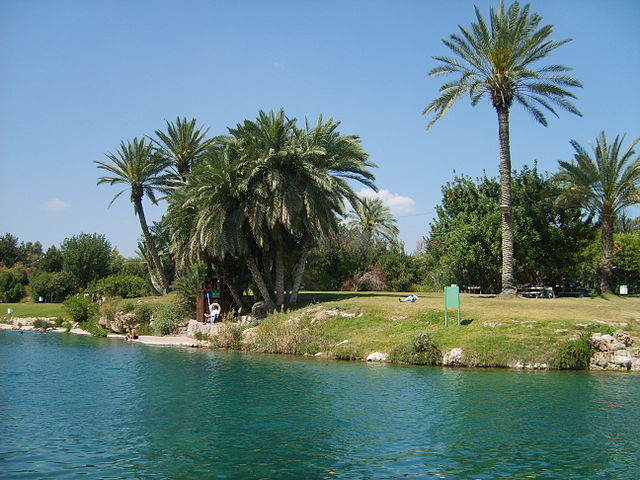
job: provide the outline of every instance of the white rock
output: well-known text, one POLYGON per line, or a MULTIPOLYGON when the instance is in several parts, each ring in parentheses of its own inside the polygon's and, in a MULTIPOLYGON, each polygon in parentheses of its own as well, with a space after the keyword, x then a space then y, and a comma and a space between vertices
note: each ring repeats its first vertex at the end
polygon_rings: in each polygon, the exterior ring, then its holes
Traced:
POLYGON ((349 343, 349 340, 344 340, 342 341, 335 345, 338 346, 343 345, 349 343))
POLYGON ((444 353, 443 359, 443 365, 448 366, 458 366, 463 365, 464 355, 464 351, 460 348, 454 348, 444 353))
POLYGON ((368 361, 383 362, 387 360, 388 356, 388 354, 379 352, 374 352, 367 356, 366 360, 368 361))

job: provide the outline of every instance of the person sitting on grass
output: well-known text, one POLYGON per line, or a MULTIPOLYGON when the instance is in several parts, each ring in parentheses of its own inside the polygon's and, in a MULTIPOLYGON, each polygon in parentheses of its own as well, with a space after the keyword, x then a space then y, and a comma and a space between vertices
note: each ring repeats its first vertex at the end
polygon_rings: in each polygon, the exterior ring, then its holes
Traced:
POLYGON ((414 302, 418 300, 419 298, 417 295, 413 294, 410 295, 403 299, 399 299, 400 302, 414 302))

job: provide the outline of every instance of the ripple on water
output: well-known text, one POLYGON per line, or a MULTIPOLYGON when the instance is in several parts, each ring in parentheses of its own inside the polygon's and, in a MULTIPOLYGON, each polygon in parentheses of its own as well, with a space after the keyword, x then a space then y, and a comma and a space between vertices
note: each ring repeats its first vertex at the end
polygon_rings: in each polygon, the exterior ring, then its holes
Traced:
POLYGON ((406 478, 490 479, 497 478, 640 478, 639 419, 633 412, 640 392, 639 376, 590 374, 583 372, 516 372, 497 370, 450 370, 361 364, 195 350, 145 347, 114 340, 60 335, 15 334, 3 331, 0 336, 0 477, 33 478, 188 478, 196 473, 211 478, 406 478))

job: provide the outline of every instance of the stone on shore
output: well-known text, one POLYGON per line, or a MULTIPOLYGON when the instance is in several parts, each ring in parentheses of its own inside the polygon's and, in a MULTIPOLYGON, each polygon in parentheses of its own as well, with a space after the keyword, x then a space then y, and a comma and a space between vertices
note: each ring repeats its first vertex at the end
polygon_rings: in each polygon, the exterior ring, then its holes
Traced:
POLYGON ((383 362, 387 361, 388 355, 389 354, 378 352, 374 352, 370 354, 369 354, 366 359, 368 361, 379 362, 383 362))

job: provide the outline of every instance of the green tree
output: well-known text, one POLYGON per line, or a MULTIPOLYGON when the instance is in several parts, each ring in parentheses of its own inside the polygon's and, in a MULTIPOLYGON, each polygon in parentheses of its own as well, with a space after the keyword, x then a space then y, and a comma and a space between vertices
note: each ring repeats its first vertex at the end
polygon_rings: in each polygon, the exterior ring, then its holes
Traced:
POLYGON ((58 248, 54 246, 50 246, 47 250, 38 263, 38 269, 47 272, 58 272, 62 270, 63 266, 63 258, 62 254, 58 248))
MULTIPOLYGON (((437 218, 431 225, 425 248, 425 254, 431 283, 438 287, 455 282, 462 287, 479 286, 486 292, 497 292, 501 289, 499 228, 500 222, 500 185, 497 179, 484 176, 474 181, 465 176, 456 176, 454 180, 443 185, 443 202, 436 207, 437 218)), ((517 240, 515 277, 518 282, 552 285, 578 280, 581 272, 582 250, 589 245, 594 235, 593 227, 582 219, 579 209, 567 207, 552 201, 558 194, 559 188, 554 178, 539 173, 537 169, 525 166, 521 171, 514 172, 513 196, 515 217, 514 234, 517 240)))
POLYGON ((157 147, 158 154, 168 162, 176 180, 181 182, 185 182, 187 178, 187 174, 191 171, 193 165, 203 157, 212 143, 212 140, 206 138, 207 130, 197 126, 195 117, 189 121, 185 117, 181 118, 177 117, 175 123, 166 122, 166 133, 160 130, 155 130, 156 139, 151 139, 157 147))
POLYGON ((582 86, 580 82, 567 74, 570 68, 554 64, 540 67, 536 64, 547 57, 556 49, 571 40, 554 41, 550 38, 552 31, 552 25, 539 26, 542 19, 538 14, 530 13, 529 4, 521 8, 519 3, 515 2, 506 10, 502 0, 497 10, 491 9, 488 25, 476 6, 476 21, 469 30, 460 26, 460 34, 453 34, 443 42, 453 53, 454 57, 433 57, 440 64, 429 72, 430 77, 448 74, 458 75, 457 79, 440 86, 440 96, 431 102, 424 110, 424 115, 433 115, 429 128, 449 110, 463 96, 468 94, 472 105, 476 105, 482 97, 487 96, 498 115, 500 160, 500 193, 502 270, 502 295, 515 295, 512 198, 511 163, 509 132, 509 112, 514 100, 531 113, 536 121, 546 126, 547 122, 543 109, 557 116, 555 106, 581 116, 569 99, 576 97, 566 88, 582 86))
POLYGON ((20 279, 20 276, 10 271, 5 271, 0 273, 0 302, 18 302, 23 297, 24 293, 23 285, 20 279))
POLYGON ((21 260, 21 251, 18 243, 19 239, 7 232, 4 236, 0 237, 0 264, 1 264, 8 268, 12 267, 21 260))
POLYGON ((558 197, 560 201, 580 206, 588 213, 599 217, 601 232, 601 289, 603 293, 612 293, 614 289, 613 259, 614 255, 614 227, 616 219, 627 207, 640 203, 640 156, 636 155, 634 149, 640 138, 636 139, 623 148, 624 137, 617 136, 611 144, 607 141, 605 131, 601 132, 592 148, 593 156, 575 140, 570 141, 575 151, 573 161, 559 161, 560 171, 557 177, 564 186, 562 193, 558 197))
POLYGON ((92 234, 81 233, 81 234, 65 239, 61 245, 61 251, 63 258, 63 271, 73 274, 78 281, 80 288, 86 288, 91 282, 106 276, 110 273, 111 245, 109 241, 102 235, 96 233, 92 234))
POLYGON ((41 297, 47 302, 54 302, 58 303, 63 301, 66 297, 70 295, 77 289, 76 280, 72 274, 68 272, 54 272, 40 271, 35 273, 30 277, 29 286, 32 298, 35 300, 41 297))
POLYGON ((172 184, 169 177, 164 171, 169 165, 169 160, 154 155, 150 144, 146 143, 144 139, 139 140, 135 138, 130 142, 121 142, 120 149, 115 153, 106 153, 109 162, 95 161, 99 168, 107 171, 111 175, 99 177, 97 184, 107 183, 111 185, 121 184, 127 187, 114 196, 109 206, 123 193, 128 191, 141 227, 152 262, 149 265, 152 280, 157 275, 159 282, 154 286, 159 294, 166 294, 169 289, 169 283, 164 273, 162 265, 145 217, 142 199, 145 194, 155 205, 157 201, 155 191, 165 192, 172 184))

